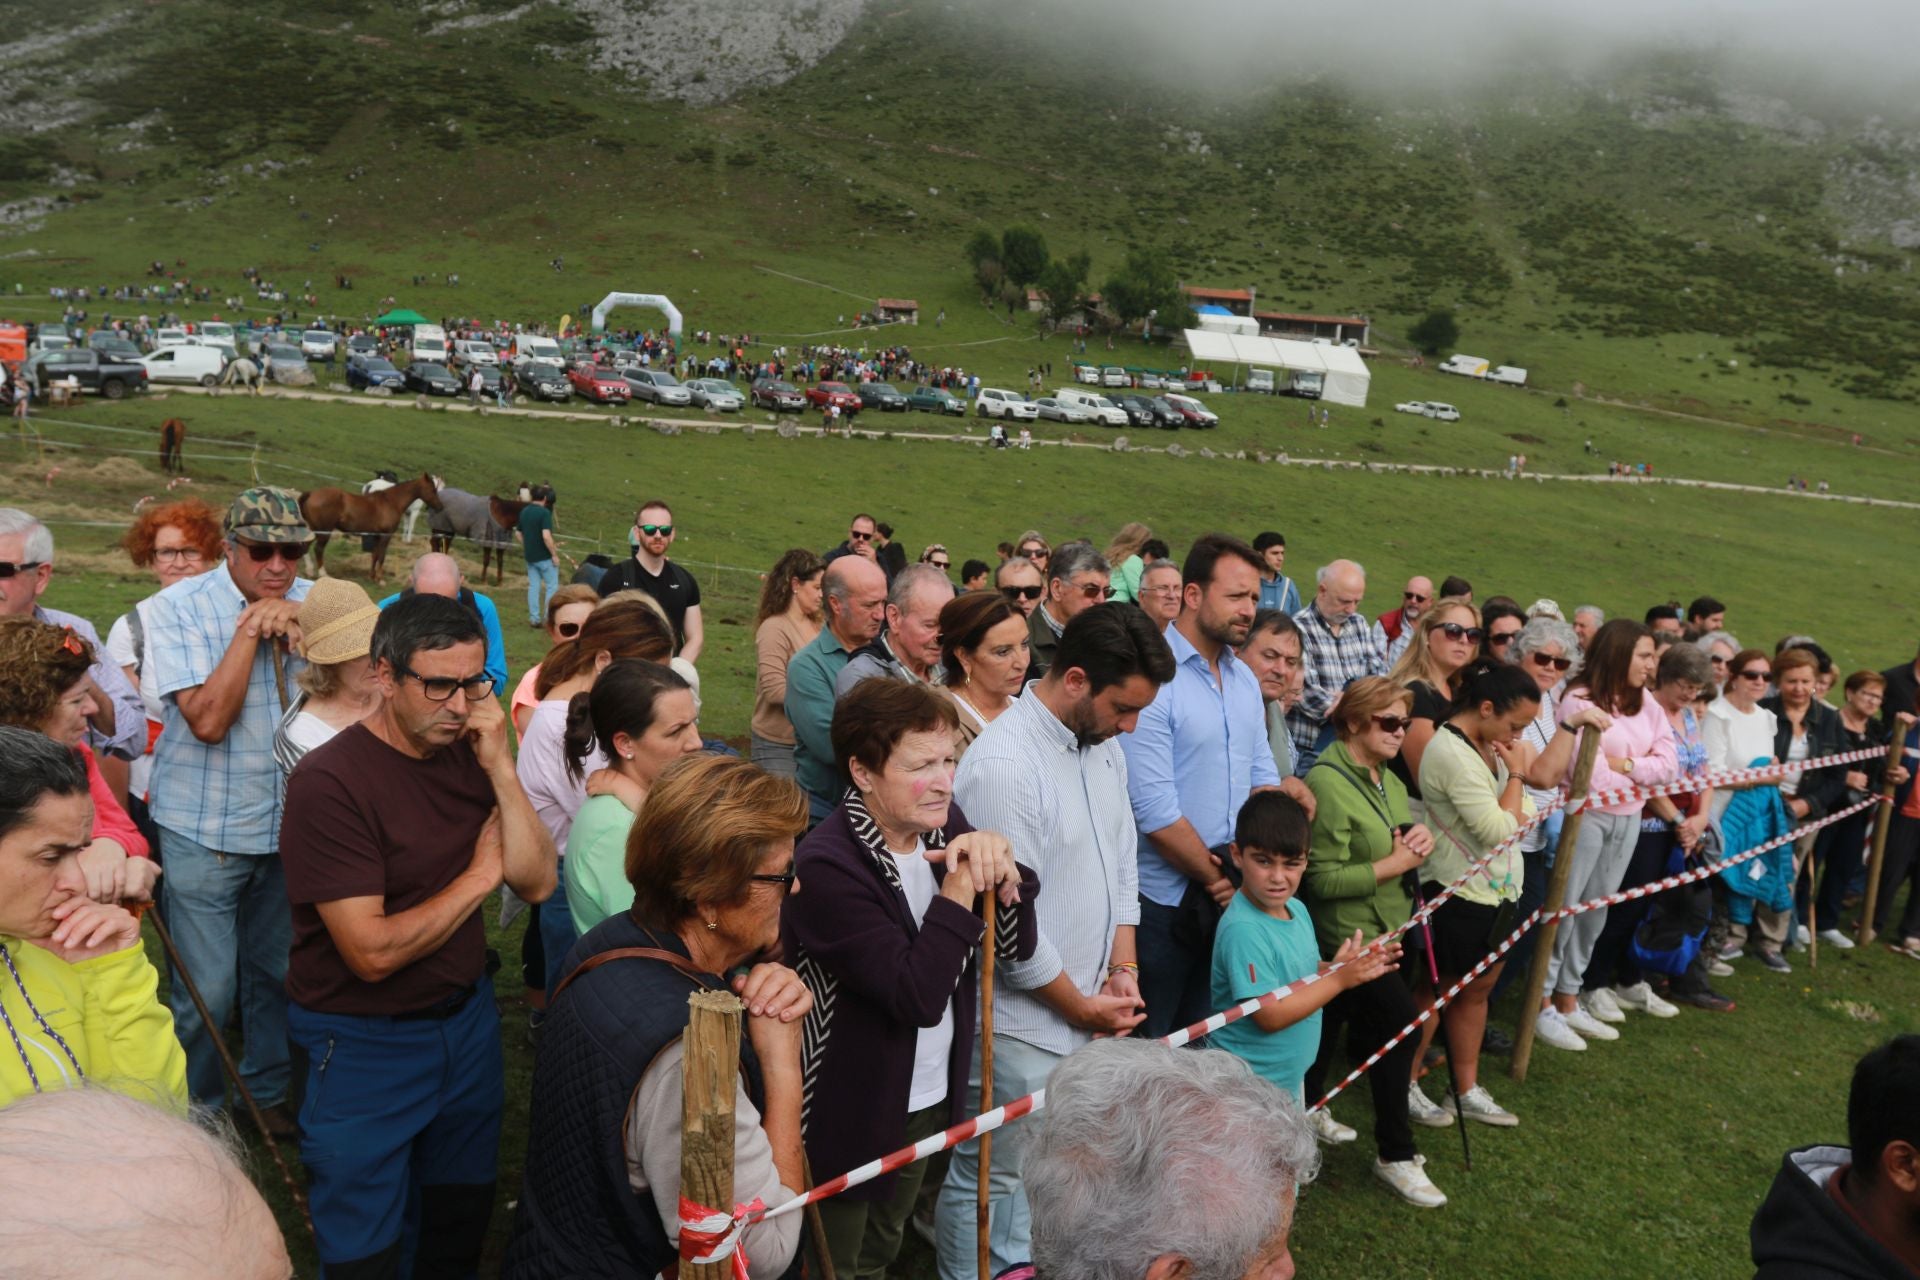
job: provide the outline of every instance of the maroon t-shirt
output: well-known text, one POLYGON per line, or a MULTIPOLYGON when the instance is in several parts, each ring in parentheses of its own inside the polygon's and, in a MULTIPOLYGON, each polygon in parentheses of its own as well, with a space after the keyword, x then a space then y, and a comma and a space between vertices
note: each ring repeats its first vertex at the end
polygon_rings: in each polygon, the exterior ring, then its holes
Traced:
POLYGON ((442 947, 377 983, 361 980, 347 966, 314 904, 359 897, 381 897, 390 916, 418 905, 444 889, 470 865, 476 840, 495 805, 494 791, 470 744, 463 740, 423 760, 400 752, 357 723, 306 755, 288 779, 280 848, 294 928, 286 985, 290 999, 309 1010, 350 1015, 390 1015, 420 1011, 472 987, 485 973, 485 935, 482 909, 476 908, 442 947))

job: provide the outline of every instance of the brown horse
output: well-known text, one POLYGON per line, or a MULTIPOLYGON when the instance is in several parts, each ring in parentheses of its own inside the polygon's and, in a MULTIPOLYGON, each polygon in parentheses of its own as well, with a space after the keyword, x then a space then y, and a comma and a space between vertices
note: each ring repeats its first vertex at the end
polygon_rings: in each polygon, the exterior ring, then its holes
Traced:
POLYGON ((159 463, 163 473, 184 474, 183 447, 187 432, 186 424, 180 418, 169 418, 163 422, 160 429, 161 437, 159 463))
POLYGON ((322 488, 300 494, 299 502, 302 514, 315 537, 316 576, 324 571, 324 556, 329 537, 334 532, 372 535, 370 574, 374 581, 384 581, 384 565, 388 546, 405 510, 417 499, 434 511, 440 508, 440 479, 424 472, 416 478, 370 494, 351 493, 335 488, 322 488))

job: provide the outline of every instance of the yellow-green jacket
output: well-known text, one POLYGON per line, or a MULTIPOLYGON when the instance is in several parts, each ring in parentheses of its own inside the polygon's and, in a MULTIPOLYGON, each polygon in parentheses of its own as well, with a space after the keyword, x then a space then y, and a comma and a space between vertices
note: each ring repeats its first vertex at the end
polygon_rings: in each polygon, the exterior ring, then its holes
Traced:
POLYGON ((171 1014, 156 998, 158 975, 139 945, 73 964, 15 937, 0 935, 20 982, 0 964, 0 1002, 14 1035, 0 1029, 0 1108, 34 1091, 33 1076, 45 1092, 81 1084, 70 1058, 31 1011, 28 1001, 70 1048, 87 1082, 183 1111, 187 1108, 186 1059, 175 1033, 171 1014))

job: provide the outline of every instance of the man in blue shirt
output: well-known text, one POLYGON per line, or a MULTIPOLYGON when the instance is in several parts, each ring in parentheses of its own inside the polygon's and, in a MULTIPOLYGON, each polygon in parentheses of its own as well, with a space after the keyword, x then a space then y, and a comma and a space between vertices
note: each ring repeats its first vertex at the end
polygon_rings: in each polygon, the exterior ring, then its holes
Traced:
POLYGON ((413 595, 435 595, 458 600, 474 611, 480 619, 485 633, 485 672, 493 681, 495 690, 508 690, 508 674, 503 635, 496 607, 489 598, 466 587, 462 568, 452 556, 442 553, 427 553, 416 560, 410 575, 408 588, 378 601, 382 611, 401 599, 413 595))
POLYGON ((880 635, 887 595, 886 574, 875 561, 856 555, 845 555, 828 564, 823 580, 824 625, 818 637, 794 655, 788 664, 785 710, 795 732, 796 779, 809 794, 812 821, 819 822, 838 806, 846 785, 840 780, 830 741, 835 679, 856 651, 880 635))
POLYGON ((1248 638, 1259 598, 1262 560, 1252 547, 1231 537, 1209 533, 1196 541, 1183 566, 1182 611, 1165 633, 1177 671, 1121 742, 1128 761, 1128 789, 1137 833, 1141 917, 1137 932, 1141 991, 1148 1013, 1140 1034, 1155 1038, 1207 1016, 1211 951, 1217 918, 1236 893, 1223 859, 1240 808, 1255 789, 1283 788, 1312 813, 1313 797, 1298 780, 1282 780, 1269 747, 1259 679, 1234 653, 1248 638))
POLYGON ((1286 539, 1280 532, 1268 531, 1257 535, 1252 546, 1261 559, 1259 609, 1279 609, 1290 616, 1303 608, 1303 602, 1295 584, 1282 573, 1286 557, 1286 539))

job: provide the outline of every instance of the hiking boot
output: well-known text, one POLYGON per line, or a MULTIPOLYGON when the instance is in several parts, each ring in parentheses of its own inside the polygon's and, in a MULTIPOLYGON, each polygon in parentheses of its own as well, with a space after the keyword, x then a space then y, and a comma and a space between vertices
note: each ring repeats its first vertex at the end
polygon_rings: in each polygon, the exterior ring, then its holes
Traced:
POLYGON ((1442 1208, 1447 1202, 1447 1198, 1431 1181, 1424 1172, 1424 1156, 1415 1155, 1411 1160, 1393 1162, 1375 1161, 1374 1174, 1408 1202, 1422 1208, 1442 1208))

